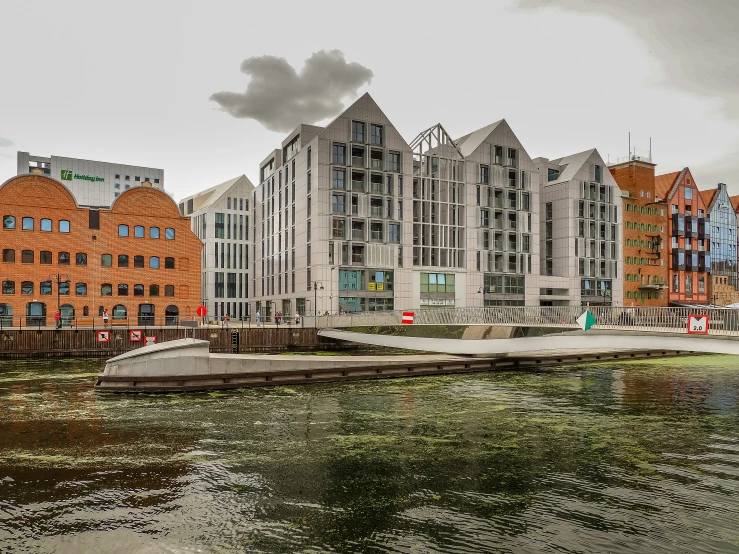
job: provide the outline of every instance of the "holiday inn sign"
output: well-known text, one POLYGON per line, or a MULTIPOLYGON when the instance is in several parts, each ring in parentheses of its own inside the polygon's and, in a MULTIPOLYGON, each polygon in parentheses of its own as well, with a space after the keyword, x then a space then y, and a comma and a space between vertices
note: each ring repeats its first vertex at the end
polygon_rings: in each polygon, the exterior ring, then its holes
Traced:
POLYGON ((105 178, 94 176, 83 175, 75 173, 73 174, 72 170, 61 170, 61 180, 71 181, 73 178, 77 180, 84 180, 96 182, 103 182, 105 178))

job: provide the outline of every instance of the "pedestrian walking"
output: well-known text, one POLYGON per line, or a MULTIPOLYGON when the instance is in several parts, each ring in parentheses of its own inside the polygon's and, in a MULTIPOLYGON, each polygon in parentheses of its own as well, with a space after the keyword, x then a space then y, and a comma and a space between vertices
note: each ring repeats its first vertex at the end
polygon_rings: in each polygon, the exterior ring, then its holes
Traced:
POLYGON ((296 311, 295 318, 295 324, 296 326, 300 325, 300 314, 297 312, 296 311))
POLYGON ((228 316, 227 314, 223 316, 223 322, 224 328, 228 329, 229 325, 229 314, 228 316))
POLYGON ((59 310, 57 310, 54 315, 55 327, 57 329, 59 329, 61 326, 61 319, 59 310))
POLYGON ((256 315, 256 322, 257 326, 260 326, 261 324, 261 314, 259 310, 257 310, 256 315))
POLYGON ((281 317, 281 312, 279 311, 277 312, 276 313, 276 325, 279 326, 281 317))
POLYGON ((108 319, 109 317, 107 309, 103 309, 102 317, 103 316, 104 327, 107 327, 108 325, 108 319))

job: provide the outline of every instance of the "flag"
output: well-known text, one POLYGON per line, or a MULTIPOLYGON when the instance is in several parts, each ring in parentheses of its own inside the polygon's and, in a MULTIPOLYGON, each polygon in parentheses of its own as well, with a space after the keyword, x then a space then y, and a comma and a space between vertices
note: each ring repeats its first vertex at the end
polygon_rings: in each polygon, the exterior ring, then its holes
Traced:
POLYGON ((580 327, 585 331, 589 330, 596 322, 596 318, 588 311, 584 313, 576 320, 580 327))

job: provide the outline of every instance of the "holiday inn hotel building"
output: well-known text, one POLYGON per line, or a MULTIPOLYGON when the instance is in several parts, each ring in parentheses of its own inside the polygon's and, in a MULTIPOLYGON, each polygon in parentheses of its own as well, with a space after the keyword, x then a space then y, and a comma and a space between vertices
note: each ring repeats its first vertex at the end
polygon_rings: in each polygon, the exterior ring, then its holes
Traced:
POLYGON ((249 300, 254 314, 258 309, 262 315, 325 312, 457 307, 622 304, 622 270, 616 260, 620 253, 620 192, 595 150, 547 163, 565 176, 554 186, 540 181, 539 168, 504 119, 453 140, 440 123, 428 128, 408 144, 369 94, 364 95, 324 128, 301 124, 261 162, 251 205, 253 248, 249 300), (596 209, 584 235, 578 233, 577 214, 582 211, 583 198, 596 209), (551 225, 539 192, 544 186, 550 192, 546 204, 555 206, 551 225), (540 229, 549 229, 545 245, 540 242, 540 229))
POLYGON ((17 155, 17 174, 22 175, 31 173, 50 176, 65 185, 72 193, 80 206, 99 207, 110 207, 115 199, 127 190, 139 186, 147 186, 161 190, 164 188, 164 170, 159 169, 57 156, 43 157, 19 151, 17 155))

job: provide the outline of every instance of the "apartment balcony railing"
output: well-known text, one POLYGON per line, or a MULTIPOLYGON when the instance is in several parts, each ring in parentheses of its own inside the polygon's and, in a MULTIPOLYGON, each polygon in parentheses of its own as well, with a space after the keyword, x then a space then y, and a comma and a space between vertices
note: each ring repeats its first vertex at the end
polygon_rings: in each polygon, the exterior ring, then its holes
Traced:
POLYGON ((376 159, 372 159, 370 160, 371 164, 371 169, 378 170, 382 170, 383 168, 383 162, 380 158, 380 160, 376 159))
POLYGON ((355 240, 364 240, 364 230, 360 229, 353 229, 352 232, 352 239, 355 240))
POLYGON ((370 212, 373 217, 382 217, 382 207, 375 206, 371 206, 371 210, 370 212))
POLYGON ((353 179, 352 184, 352 191, 360 192, 364 192, 365 190, 364 182, 362 181, 354 181, 353 179))
POLYGON ((356 156, 352 156, 351 161, 352 168, 353 167, 364 167, 364 161, 363 157, 356 156))

